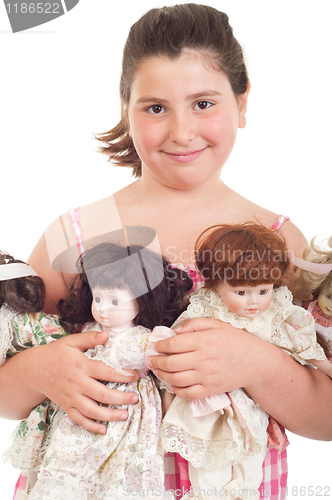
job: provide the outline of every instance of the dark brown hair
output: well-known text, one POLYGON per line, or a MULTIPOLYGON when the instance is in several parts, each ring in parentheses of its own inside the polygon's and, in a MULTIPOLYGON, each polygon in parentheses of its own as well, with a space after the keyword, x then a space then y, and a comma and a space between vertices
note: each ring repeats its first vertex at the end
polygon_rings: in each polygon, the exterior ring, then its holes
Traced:
POLYGON ((188 300, 186 296, 191 289, 193 284, 189 275, 180 269, 172 268, 170 263, 167 259, 163 258, 139 245, 133 245, 127 248, 109 242, 105 242, 85 251, 80 258, 78 264, 80 272, 79 276, 73 280, 67 298, 60 300, 58 306, 60 317, 60 323, 64 329, 71 333, 77 332, 79 327, 88 322, 95 321, 91 313, 92 295, 91 288, 99 287, 103 289, 115 288, 129 290, 137 300, 139 312, 134 321, 134 325, 141 325, 152 330, 157 325, 171 326, 175 320, 187 306, 188 300), (148 292, 139 296, 141 283, 137 278, 142 270, 139 258, 135 259, 127 259, 129 255, 139 254, 144 249, 144 271, 147 277, 148 292), (156 275, 162 277, 159 284, 153 287, 149 285, 149 277, 156 275))
POLYGON ((99 149, 105 154, 118 166, 128 166, 133 168, 133 174, 136 178, 141 176, 141 162, 129 133, 127 111, 133 78, 140 65, 149 57, 164 56, 174 59, 179 57, 184 49, 198 51, 209 56, 213 67, 223 73, 228 79, 235 95, 238 96, 246 92, 248 85, 248 78, 242 48, 234 36, 226 14, 206 5, 190 3, 150 10, 144 15, 132 26, 124 49, 121 79, 120 83, 121 113, 121 120, 119 124, 106 133, 96 135, 97 140, 107 144, 99 149))
POLYGON ((232 286, 254 286, 271 283, 275 286, 280 286, 282 280, 290 265, 285 241, 282 237, 261 225, 253 223, 247 223, 242 225, 217 225, 207 229, 198 239, 196 245, 196 266, 205 279, 205 287, 212 288, 222 281, 232 286))
MULTIPOLYGON (((38 276, 26 276, 23 277, 0 281, 0 307, 5 303, 6 303, 17 312, 38 312, 43 309, 45 300, 45 287, 42 279, 38 276)), ((4 265, 12 263, 25 263, 20 260, 16 260, 10 255, 4 252, 0 252, 0 265, 4 265)))

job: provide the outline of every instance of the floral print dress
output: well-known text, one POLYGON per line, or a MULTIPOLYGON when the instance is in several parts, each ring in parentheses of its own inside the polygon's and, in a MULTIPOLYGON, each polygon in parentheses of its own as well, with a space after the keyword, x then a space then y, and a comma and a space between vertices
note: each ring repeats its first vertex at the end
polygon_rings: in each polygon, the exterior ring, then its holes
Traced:
MULTIPOLYGON (((26 498, 33 500, 48 498, 60 500, 78 499, 83 500, 112 499, 121 499, 139 494, 152 499, 158 494, 158 498, 173 498, 173 494, 165 492, 164 485, 163 452, 159 449, 158 438, 162 416, 161 407, 161 398, 156 380, 148 371, 146 363, 146 351, 151 352, 152 341, 169 335, 170 329, 163 327, 156 327, 153 332, 141 326, 127 326, 112 330, 108 343, 85 352, 89 358, 103 361, 121 371, 131 369, 137 370, 140 376, 139 380, 131 383, 107 383, 109 388, 138 393, 139 400, 137 404, 126 407, 130 417, 125 421, 108 422, 106 435, 94 434, 73 423, 65 412, 48 400, 33 410, 27 419, 21 422, 15 434, 11 448, 5 454, 5 458, 14 465, 23 469, 39 470, 38 479, 26 498)), ((97 330, 101 327, 96 323, 88 325, 85 329, 97 330)))

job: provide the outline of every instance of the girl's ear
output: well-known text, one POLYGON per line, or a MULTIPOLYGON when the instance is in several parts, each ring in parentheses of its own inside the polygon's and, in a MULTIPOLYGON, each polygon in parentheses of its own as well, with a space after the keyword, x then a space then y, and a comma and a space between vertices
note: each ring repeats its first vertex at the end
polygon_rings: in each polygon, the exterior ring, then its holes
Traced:
POLYGON ((240 128, 244 128, 246 124, 246 113, 247 109, 248 97, 250 91, 251 85, 250 81, 248 81, 248 84, 247 89, 245 93, 238 96, 239 110, 239 120, 238 127, 240 128))

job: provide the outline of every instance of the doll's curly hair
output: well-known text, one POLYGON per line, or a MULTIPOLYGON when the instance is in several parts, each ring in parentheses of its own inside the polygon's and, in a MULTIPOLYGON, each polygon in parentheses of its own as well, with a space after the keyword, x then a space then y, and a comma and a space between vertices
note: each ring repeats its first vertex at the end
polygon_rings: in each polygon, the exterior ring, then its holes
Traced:
MULTIPOLYGON (((332 272, 320 275, 297 268, 294 273, 293 277, 292 290, 296 296, 306 299, 312 294, 314 299, 318 296, 321 288, 330 280, 332 280, 332 272)), ((320 264, 332 264, 332 236, 326 241, 326 248, 317 242, 317 238, 313 238, 309 246, 303 252, 302 258, 307 261, 320 264)))
POLYGON ((103 289, 112 288, 129 290, 136 298, 139 311, 134 320, 134 325, 141 325, 152 330, 157 325, 170 327, 187 306, 188 302, 187 296, 192 287, 193 283, 189 275, 182 270, 172 267, 168 260, 141 246, 137 245, 126 247, 108 242, 104 242, 84 252, 80 257, 77 264, 80 274, 71 283, 67 297, 59 301, 58 306, 60 317, 60 323, 67 332, 72 333, 79 331, 80 327, 86 323, 95 321, 91 313, 92 295, 91 288, 99 287, 103 289), (160 273, 162 264, 163 277, 157 286, 149 288, 148 292, 143 295, 138 294, 139 284, 136 276, 142 269, 137 267, 138 259, 127 259, 128 255, 138 254, 144 249, 144 264, 151 276, 155 273, 160 273))
MULTIPOLYGON (((5 303, 18 312, 38 312, 43 309, 45 300, 45 286, 43 280, 38 276, 27 276, 0 281, 0 307, 5 303)), ((0 265, 4 265, 12 263, 21 263, 26 264, 23 261, 14 259, 11 255, 3 251, 0 251, 0 265)))

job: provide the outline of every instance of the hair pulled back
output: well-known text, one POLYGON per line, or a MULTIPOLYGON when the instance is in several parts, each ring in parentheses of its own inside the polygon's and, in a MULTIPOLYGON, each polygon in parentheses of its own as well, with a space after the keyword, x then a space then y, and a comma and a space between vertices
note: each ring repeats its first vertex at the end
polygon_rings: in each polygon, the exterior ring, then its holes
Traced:
MULTIPOLYGON (((85 251, 81 256, 78 262, 78 267, 81 272, 78 277, 73 280, 67 298, 59 301, 58 308, 60 316, 60 324, 70 333, 76 333, 79 327, 88 322, 95 321, 91 313, 92 297, 92 288, 128 290, 136 298, 139 312, 133 321, 135 325, 141 325, 152 330, 156 325, 171 326, 186 307, 188 303, 187 295, 193 284, 189 275, 180 269, 172 268, 170 262, 162 257, 163 278, 159 284, 143 295, 136 295, 140 287, 137 277, 140 270, 137 266, 138 259, 127 259, 128 256, 139 252, 145 248, 136 244, 127 248, 109 242, 105 242, 85 251), (114 263, 117 265, 107 266, 114 263)), ((144 250, 144 265, 149 269, 148 273, 160 275, 160 256, 151 251, 144 250)))
MULTIPOLYGON (((45 286, 43 280, 38 276, 26 276, 23 277, 0 281, 0 307, 5 303, 17 312, 38 312, 43 309, 45 300, 45 286)), ((10 255, 4 252, 0 252, 0 265, 4 265, 12 263, 25 263, 20 260, 16 260, 10 255)))
POLYGON ((136 178, 141 176, 141 162, 129 133, 127 111, 133 79, 141 64, 149 57, 164 56, 174 59, 179 57, 184 49, 198 51, 209 56, 213 67, 223 73, 228 79, 235 95, 240 95, 246 92, 248 85, 248 75, 241 46, 234 36, 227 15, 210 6, 188 3, 150 10, 144 15, 132 26, 124 49, 121 80, 120 85, 121 111, 121 120, 118 125, 106 133, 96 135, 97 139, 106 144, 99 150, 118 166, 133 167, 133 174, 136 178))

